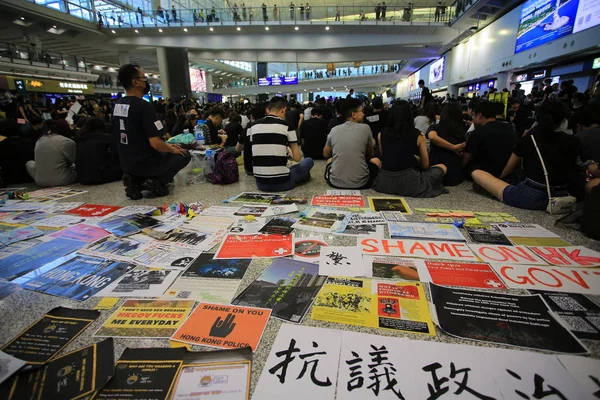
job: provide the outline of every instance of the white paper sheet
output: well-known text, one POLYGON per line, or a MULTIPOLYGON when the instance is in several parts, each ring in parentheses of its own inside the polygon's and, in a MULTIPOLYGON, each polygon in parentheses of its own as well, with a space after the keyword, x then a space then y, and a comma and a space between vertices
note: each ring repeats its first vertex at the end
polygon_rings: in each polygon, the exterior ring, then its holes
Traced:
POLYGON ((326 191, 327 196, 328 195, 339 196, 361 196, 361 194, 360 190, 352 190, 334 189, 336 190, 331 189, 326 191))
POLYGON ((548 265, 544 261, 525 246, 496 245, 488 244, 468 244, 469 248, 484 262, 491 263, 505 263, 514 264, 537 265, 548 265))
POLYGON ((234 215, 239 208, 237 207, 215 206, 207 208, 201 212, 201 216, 227 217, 239 218, 234 215))
POLYGON ((400 212, 394 211, 380 211, 381 214, 386 221, 407 221, 407 220, 404 214, 400 212))
POLYGON ((298 207, 294 202, 293 204, 275 205, 270 205, 267 209, 262 215, 263 217, 281 215, 289 213, 297 212, 298 211, 298 207))
POLYGON ((156 207, 152 206, 140 205, 135 205, 131 206, 126 206, 108 215, 111 217, 120 216, 128 216, 138 214, 149 214, 155 211, 156 207))
POLYGON ((228 229, 239 217, 234 216, 232 217, 214 216, 210 216, 201 215, 194 217, 191 221, 187 221, 184 226, 191 229, 198 229, 204 232, 216 232, 228 229))
POLYGON ((266 218, 259 217, 249 220, 242 218, 237 221, 229 230, 230 233, 235 234, 258 234, 260 229, 266 224, 266 218))
POLYGON ((287 399, 291 400, 312 399, 334 399, 337 380, 337 372, 341 345, 342 331, 308 327, 288 324, 282 324, 255 389, 252 399, 287 399), (314 367, 314 377, 321 385, 314 384, 311 379, 314 367), (316 354, 299 358, 303 355, 317 353, 316 354), (286 352, 290 354, 286 358, 286 352))
POLYGON ((0 211, 4 212, 15 211, 33 211, 38 210, 44 207, 44 205, 42 204, 35 203, 22 201, 22 202, 15 203, 11 204, 7 204, 1 207, 0 206, 0 211))
POLYGON ((153 231, 162 233, 166 233, 182 225, 186 222, 187 218, 185 215, 179 214, 173 214, 169 215, 156 216, 154 217, 161 222, 161 224, 152 228, 153 231))
POLYGON ((600 360, 580 356, 560 355, 557 357, 564 367, 577 383, 582 393, 582 398, 589 399, 596 399, 600 397, 600 360))
POLYGON ((319 260, 319 275, 332 276, 337 276, 356 277, 365 275, 365 271, 360 248, 355 246, 351 247, 330 246, 322 248, 319 260))
POLYGON ((111 284, 101 291, 95 294, 94 297, 150 297, 157 298, 162 296, 163 294, 178 276, 180 271, 170 270, 159 270, 136 269, 127 273, 118 280, 111 284))
POLYGON ((0 352, 0 384, 24 366, 26 362, 12 356, 1 351, 0 352))
POLYGON ((246 400, 248 397, 250 367, 248 363, 215 363, 202 365, 184 366, 179 376, 172 399, 175 400, 186 400, 208 398, 235 400, 246 400))
POLYGON ((30 225, 45 227, 56 228, 60 228, 77 224, 87 222, 88 218, 83 217, 79 216, 69 215, 55 215, 42 220, 36 221, 30 225))
POLYGON ((71 209, 79 207, 84 204, 86 203, 83 202, 55 202, 57 203, 52 203, 44 205, 43 210, 44 211, 50 213, 62 213, 71 209))

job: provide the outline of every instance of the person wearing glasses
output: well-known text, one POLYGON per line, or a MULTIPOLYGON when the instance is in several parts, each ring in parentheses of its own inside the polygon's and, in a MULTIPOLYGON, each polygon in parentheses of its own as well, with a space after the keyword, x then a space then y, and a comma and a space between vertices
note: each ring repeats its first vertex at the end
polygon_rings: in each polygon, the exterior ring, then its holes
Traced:
POLYGON ((165 143, 162 138, 165 130, 151 103, 144 100, 143 96, 149 92, 149 83, 142 69, 134 64, 126 64, 120 67, 118 74, 118 79, 126 91, 126 96, 117 102, 114 108, 112 122, 113 132, 117 139, 119 144, 120 163, 124 173, 123 180, 127 197, 133 200, 142 199, 142 190, 149 190, 156 196, 164 196, 169 194, 168 185, 173 179, 176 174, 190 162, 191 156, 187 151, 176 145, 165 143))

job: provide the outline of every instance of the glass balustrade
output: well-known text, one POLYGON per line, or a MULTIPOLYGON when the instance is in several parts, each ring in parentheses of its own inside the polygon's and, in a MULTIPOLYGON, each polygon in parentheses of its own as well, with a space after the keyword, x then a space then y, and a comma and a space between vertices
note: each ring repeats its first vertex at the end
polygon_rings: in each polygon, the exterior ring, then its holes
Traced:
POLYGON ((7 61, 17 64, 41 66, 58 69, 82 72, 88 72, 88 67, 85 58, 58 52, 50 51, 39 49, 33 46, 28 46, 11 43, 0 43, 0 61, 7 61))

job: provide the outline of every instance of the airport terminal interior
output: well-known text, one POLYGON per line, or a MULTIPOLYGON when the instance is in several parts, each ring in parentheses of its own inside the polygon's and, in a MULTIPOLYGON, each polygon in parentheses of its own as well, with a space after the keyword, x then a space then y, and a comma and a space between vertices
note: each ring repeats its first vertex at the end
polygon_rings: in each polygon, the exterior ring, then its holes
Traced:
POLYGON ((0 0, 0 399, 299 399, 572 399, 600 399, 600 3, 596 0, 427 0, 352 1, 202 0, 0 0))

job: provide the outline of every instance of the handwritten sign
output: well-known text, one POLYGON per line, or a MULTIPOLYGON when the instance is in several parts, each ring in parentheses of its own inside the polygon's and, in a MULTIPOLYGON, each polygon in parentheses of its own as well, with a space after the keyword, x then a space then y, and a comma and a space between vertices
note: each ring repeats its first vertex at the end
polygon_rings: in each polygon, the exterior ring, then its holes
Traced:
POLYGON ((465 243, 419 240, 403 240, 366 238, 361 241, 361 246, 363 254, 372 254, 396 256, 412 257, 432 259, 444 259, 469 261, 477 261, 476 257, 465 243))
POLYGON ((600 270, 594 270, 582 268, 554 267, 498 264, 492 264, 492 268, 497 272, 509 288, 522 289, 531 289, 560 292, 594 294, 600 295, 600 270))
POLYGON ((538 257, 525 246, 515 246, 493 245, 488 244, 486 245, 468 244, 469 248, 484 262, 493 263, 502 263, 536 265, 547 265, 542 259, 538 257))
POLYGON ((562 266, 572 266, 589 267, 600 266, 600 253, 584 247, 580 246, 552 247, 532 247, 528 247, 531 251, 551 265, 562 266))

